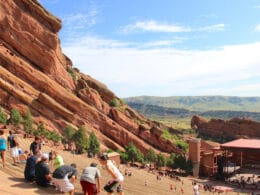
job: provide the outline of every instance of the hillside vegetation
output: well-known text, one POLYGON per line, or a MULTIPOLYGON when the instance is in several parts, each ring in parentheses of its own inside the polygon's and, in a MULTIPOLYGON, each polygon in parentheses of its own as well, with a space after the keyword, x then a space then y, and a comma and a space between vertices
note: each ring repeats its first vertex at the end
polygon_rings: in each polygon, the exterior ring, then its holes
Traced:
POLYGON ((210 111, 233 111, 256 112, 260 112, 260 97, 246 97, 224 96, 176 96, 166 97, 144 96, 140 96, 136 97, 129 97, 124 99, 128 104, 132 103, 136 103, 148 105, 154 105, 167 108, 171 108, 186 109, 190 111, 197 111, 201 112, 210 111))

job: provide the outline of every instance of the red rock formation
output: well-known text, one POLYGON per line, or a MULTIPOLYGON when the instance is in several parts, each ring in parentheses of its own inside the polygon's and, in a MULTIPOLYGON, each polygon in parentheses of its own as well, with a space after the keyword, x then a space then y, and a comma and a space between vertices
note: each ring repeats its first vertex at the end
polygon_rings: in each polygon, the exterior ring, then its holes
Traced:
POLYGON ((208 121, 202 117, 198 116, 193 116, 192 120, 191 121, 191 127, 196 130, 200 133, 212 136, 212 137, 217 136, 217 137, 230 138, 239 138, 243 137, 254 138, 260 138, 260 123, 247 119, 234 118, 230 120, 224 121, 226 120, 216 119, 212 119, 208 121))
POLYGON ((82 74, 79 70, 73 68, 72 63, 62 52, 59 43, 58 32, 61 27, 61 21, 57 18, 49 13, 39 4, 37 0, 8 0, 0 2, 0 101, 0 106, 9 109, 16 108, 23 114, 30 109, 36 123, 43 122, 48 129, 60 132, 68 125, 78 126, 85 125, 88 132, 95 131, 102 143, 108 147, 121 149, 131 141, 135 143, 142 151, 148 150, 151 146, 165 152, 183 152, 169 142, 161 138, 161 130, 158 124, 153 123, 137 113, 126 105, 122 104, 115 108, 110 107, 111 100, 116 99, 121 102, 105 85, 87 75, 82 74))

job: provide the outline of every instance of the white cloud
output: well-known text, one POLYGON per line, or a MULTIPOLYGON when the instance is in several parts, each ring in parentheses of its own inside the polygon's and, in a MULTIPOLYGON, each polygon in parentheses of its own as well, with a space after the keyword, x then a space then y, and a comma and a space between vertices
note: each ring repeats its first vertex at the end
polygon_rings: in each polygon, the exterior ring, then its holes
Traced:
POLYGON ((190 30, 190 28, 178 25, 163 24, 156 21, 150 20, 152 21, 141 21, 134 23, 136 24, 132 24, 122 27, 121 26, 119 32, 127 33, 139 31, 150 32, 170 32, 174 33, 179 32, 189 32, 190 30))
POLYGON ((95 26, 97 22, 97 18, 99 13, 98 8, 95 2, 96 1, 90 1, 90 4, 87 11, 85 12, 79 12, 68 15, 63 18, 63 21, 64 25, 63 31, 65 35, 66 39, 73 39, 81 36, 86 33, 85 32, 90 30, 93 26, 95 26))
POLYGON ((214 24, 216 25, 207 26, 199 28, 198 31, 215 32, 222 31, 224 31, 225 25, 223 24, 214 24))
POLYGON ((260 32, 260 24, 259 24, 257 25, 256 26, 254 30, 257 32, 260 32))
POLYGON ((150 21, 139 21, 134 24, 130 24, 119 28, 119 32, 123 33, 142 32, 152 32, 169 33, 173 33, 188 32, 197 31, 214 32, 223 31, 225 27, 225 24, 218 24, 200 27, 196 28, 192 28, 185 26, 173 24, 169 24, 157 22, 157 21, 152 20, 150 21))
MULTIPOLYGON (((103 82, 118 95, 122 97, 147 94, 148 95, 198 95, 209 94, 215 91, 222 95, 229 94, 236 95, 240 86, 242 81, 248 81, 253 78, 259 78, 260 74, 259 71, 260 57, 258 52, 260 49, 260 42, 251 44, 226 46, 217 50, 202 51, 190 50, 178 50, 173 48, 147 49, 137 49, 139 46, 130 48, 128 43, 122 43, 117 41, 87 37, 64 48, 65 53, 72 58, 73 62, 81 71, 86 73, 103 82)), ((251 90, 252 94, 260 95, 259 91, 251 90)), ((247 86, 254 85, 249 83, 247 86)), ((166 42, 161 44, 169 44, 166 42)))

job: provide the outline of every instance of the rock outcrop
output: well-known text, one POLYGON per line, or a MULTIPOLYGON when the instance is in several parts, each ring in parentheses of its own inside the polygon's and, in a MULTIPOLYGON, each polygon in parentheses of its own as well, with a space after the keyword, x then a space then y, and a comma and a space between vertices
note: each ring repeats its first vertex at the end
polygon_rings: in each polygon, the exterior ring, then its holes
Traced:
POLYGON ((151 147, 164 152, 176 152, 180 153, 183 152, 174 145, 161 137, 162 132, 158 124, 152 122, 136 112, 124 103, 112 92, 103 84, 98 81, 74 68, 70 59, 62 53, 58 33, 62 25, 61 20, 57 18, 44 9, 36 0, 8 0, 0 2, 0 106, 8 110, 14 108, 19 110, 24 115, 29 108, 36 123, 40 121, 44 123, 48 129, 61 133, 67 125, 78 126, 85 125, 88 132, 95 131, 103 145, 112 148, 117 148, 122 149, 131 141, 135 143, 142 151, 146 151, 151 147), (112 108, 110 104, 113 99, 120 103, 112 108))
POLYGON ((199 133, 211 136, 212 137, 233 138, 260 138, 260 123, 248 119, 234 118, 230 120, 212 119, 208 121, 204 118, 200 116, 193 116, 192 120, 191 121, 191 126, 192 128, 197 130, 199 133))

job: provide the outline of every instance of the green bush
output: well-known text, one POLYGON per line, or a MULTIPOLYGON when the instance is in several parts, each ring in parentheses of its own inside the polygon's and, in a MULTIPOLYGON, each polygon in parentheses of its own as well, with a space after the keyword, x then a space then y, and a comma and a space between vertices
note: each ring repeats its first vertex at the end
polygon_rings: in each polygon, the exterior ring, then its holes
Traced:
POLYGON ((189 145, 187 145, 189 144, 182 140, 176 140, 176 143, 177 147, 185 151, 185 153, 187 153, 189 145))
POLYGON ((62 134, 66 140, 72 140, 74 135, 76 132, 76 131, 72 126, 68 125, 69 126, 66 126, 62 134))
POLYGON ((162 154, 160 153, 157 155, 156 164, 158 167, 162 167, 166 165, 167 160, 165 156, 162 154))
POLYGON ((120 159, 122 163, 127 163, 128 162, 128 158, 129 158, 127 153, 123 152, 118 153, 120 154, 120 159))
POLYGON ((27 133, 32 134, 33 130, 31 129, 33 129, 32 124, 33 126, 33 118, 31 114, 30 110, 28 110, 25 115, 24 118, 24 131, 27 133))
POLYGON ((135 162, 139 162, 143 163, 144 161, 144 156, 142 152, 133 144, 135 143, 130 142, 126 147, 126 153, 128 157, 128 161, 135 162))
POLYGON ((86 134, 86 130, 84 126, 80 126, 73 136, 72 139, 75 142, 76 146, 77 149, 79 153, 83 153, 84 152, 88 149, 89 143, 89 142, 88 138, 86 134))
POLYGON ((192 170, 192 162, 190 160, 186 160, 185 156, 177 154, 172 153, 168 160, 168 161, 167 165, 172 168, 175 169, 179 168, 186 171, 186 173, 190 173, 192 170))
POLYGON ((7 115, 3 112, 1 106, 0 109, 0 123, 6 124, 7 122, 7 115))
POLYGON ((112 107, 116 107, 120 106, 120 103, 117 98, 113 98, 110 103, 111 108, 112 107))
POLYGON ((147 152, 145 156, 145 160, 149 162, 156 162, 157 158, 157 156, 155 152, 151 147, 147 152))
POLYGON ((53 131, 49 131, 47 136, 46 137, 46 138, 51 140, 55 142, 56 143, 60 141, 61 139, 60 135, 57 133, 53 131))
POLYGON ((94 155, 94 156, 99 153, 100 149, 100 144, 94 132, 91 132, 89 138, 89 144, 88 151, 94 155))
POLYGON ((17 126, 22 122, 22 117, 19 111, 15 109, 12 109, 11 112, 10 118, 9 122, 14 125, 17 126))

